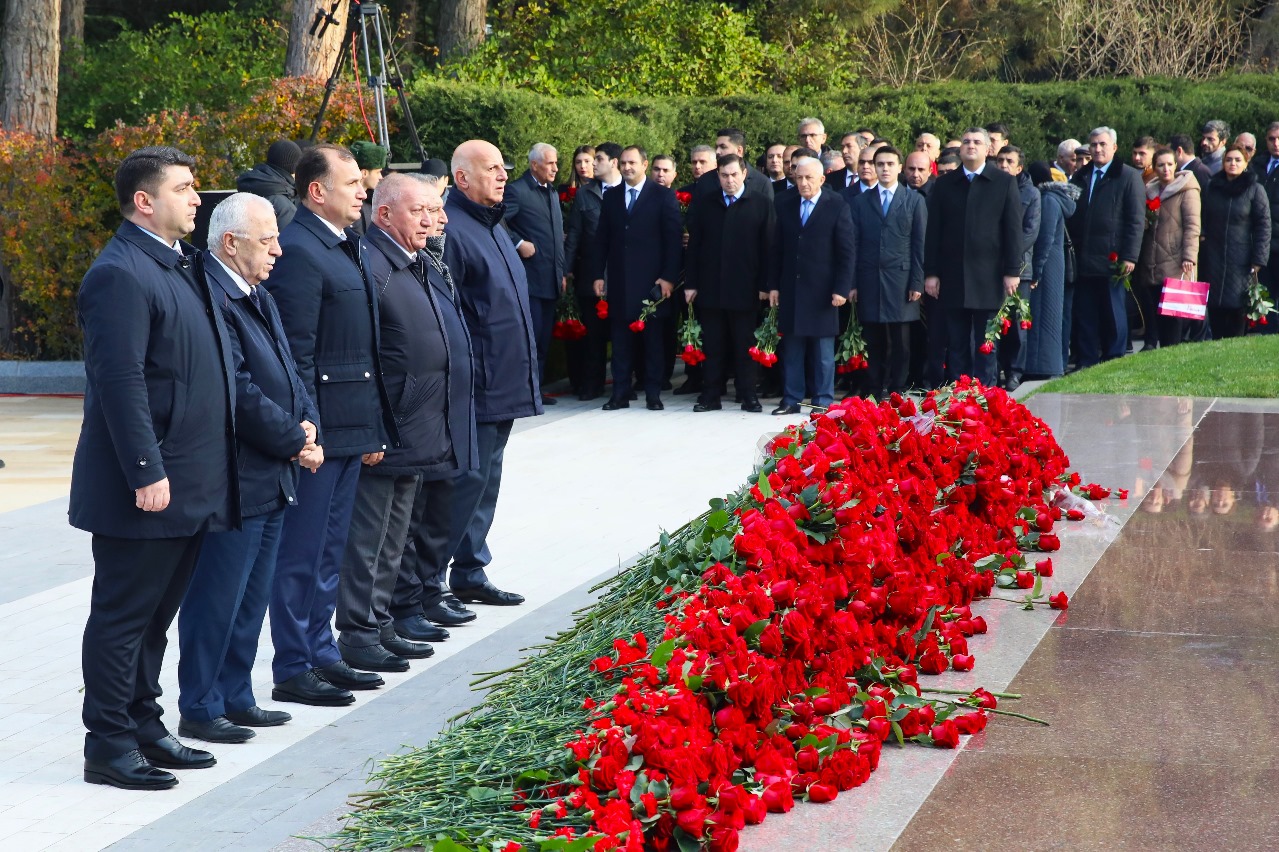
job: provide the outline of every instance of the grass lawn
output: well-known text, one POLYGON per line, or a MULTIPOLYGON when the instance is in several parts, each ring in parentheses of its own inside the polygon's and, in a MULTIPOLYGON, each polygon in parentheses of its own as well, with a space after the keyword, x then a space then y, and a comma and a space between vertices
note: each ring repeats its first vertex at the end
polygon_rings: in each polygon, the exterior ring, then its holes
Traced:
POLYGON ((1237 339, 1186 344, 1144 352, 1101 364, 1046 383, 1034 393, 1129 394, 1135 395, 1257 398, 1279 398, 1279 335, 1254 335, 1237 339))

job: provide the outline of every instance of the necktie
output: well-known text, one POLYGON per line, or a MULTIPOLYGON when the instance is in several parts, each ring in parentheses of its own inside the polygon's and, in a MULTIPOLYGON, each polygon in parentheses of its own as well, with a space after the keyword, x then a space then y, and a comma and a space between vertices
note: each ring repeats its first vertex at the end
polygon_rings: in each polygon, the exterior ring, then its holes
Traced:
POLYGON ((726 206, 730 206, 736 201, 736 197, 729 195, 725 195, 725 202, 726 206))
POLYGON ((1091 200, 1091 196, 1095 190, 1096 185, 1102 174, 1103 173, 1099 170, 1094 169, 1089 190, 1089 200, 1091 200))
POLYGON ((632 187, 627 189, 628 196, 626 208, 629 211, 632 207, 638 195, 638 189, 632 187))
POLYGON ((261 302, 256 286, 251 286, 250 288, 249 297, 257 310, 261 311, 261 302))
POLYGON ((882 212, 886 217, 891 202, 892 196, 890 192, 886 190, 882 190, 882 212))
POLYGON ((355 241, 348 236, 343 239, 339 245, 352 262, 359 266, 359 251, 355 241))
POLYGON ((967 172, 966 175, 968 182, 971 183, 977 174, 973 172, 967 172))
POLYGON ((1272 157, 1269 161, 1267 165, 1267 175, 1274 170, 1277 164, 1279 164, 1279 158, 1272 157))
POLYGON ((418 282, 423 284, 425 283, 424 270, 422 259, 420 255, 416 255, 409 265, 410 270, 418 282))

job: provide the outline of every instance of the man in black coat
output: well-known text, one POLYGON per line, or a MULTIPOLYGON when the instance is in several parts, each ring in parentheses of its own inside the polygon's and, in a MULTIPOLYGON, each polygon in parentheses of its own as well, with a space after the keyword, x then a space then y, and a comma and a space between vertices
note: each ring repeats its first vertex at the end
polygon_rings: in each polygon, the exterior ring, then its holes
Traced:
MULTIPOLYGON (((1272 235, 1270 259, 1267 265, 1261 272, 1261 279, 1271 294, 1279 293, 1279 122, 1272 122, 1266 129, 1264 136, 1265 153, 1254 157, 1250 164, 1266 192, 1270 207, 1272 235)), ((1273 311, 1266 325, 1261 328, 1263 333, 1279 333, 1279 319, 1273 311)))
POLYGON ((566 226, 564 250, 567 268, 570 272, 581 319, 586 328, 586 335, 581 341, 571 341, 568 348, 570 379, 581 401, 591 401, 603 395, 606 381, 606 363, 609 334, 609 321, 597 314, 598 299, 595 294, 589 267, 591 251, 595 241, 605 190, 622 183, 618 163, 622 151, 621 146, 611 141, 596 145, 595 164, 595 178, 582 184, 575 195, 566 226))
POLYGON ((361 466, 377 464, 395 438, 378 354, 377 300, 361 274, 359 239, 349 227, 359 218, 364 194, 360 170, 352 154, 339 146, 323 144, 309 148, 298 163, 297 184, 301 201, 297 215, 280 237, 283 254, 266 286, 275 299, 300 375, 320 413, 325 465, 299 482, 297 506, 286 509, 270 606, 275 700, 336 707, 354 702, 350 689, 372 689, 383 683, 376 674, 352 670, 341 658, 330 625, 336 604, 339 577, 361 466))
POLYGON ((721 410, 720 392, 730 362, 734 369, 735 386, 745 412, 763 411, 756 395, 754 361, 749 357, 760 299, 767 298, 768 276, 771 270, 775 227, 774 206, 760 193, 749 195, 744 192, 745 166, 740 156, 731 153, 718 158, 721 198, 703 197, 690 211, 688 221, 689 242, 685 260, 685 297, 691 305, 696 298, 697 315, 703 328, 706 359, 702 394, 693 411, 721 410))
MULTIPOLYGON (((382 181, 374 195, 374 219, 363 241, 364 271, 378 301, 380 362, 400 440, 377 466, 366 466, 361 471, 342 568, 336 619, 342 658, 353 668, 371 671, 405 671, 409 660, 430 657, 434 649, 424 640, 403 638, 396 633, 390 608, 410 530, 412 512, 423 476, 444 477, 476 469, 473 398, 469 384, 450 387, 455 359, 459 379, 469 374, 470 351, 454 352, 450 346, 445 321, 427 280, 429 261, 421 252, 435 228, 435 218, 444 214, 438 187, 420 175, 394 174, 382 181)), ((437 628, 428 630, 437 641, 448 637, 446 632, 437 628)))
POLYGON ((1201 190, 1205 190, 1213 174, 1210 168, 1199 158, 1195 154, 1195 145, 1190 136, 1182 134, 1171 136, 1168 145, 1174 153, 1178 171, 1190 171, 1199 182, 1201 190))
POLYGON ((607 293, 613 349, 612 363, 613 383, 612 397, 602 408, 609 411, 629 407, 637 335, 642 335, 645 392, 648 410, 663 410, 660 394, 664 374, 662 332, 664 324, 670 320, 669 304, 663 301, 640 332, 631 331, 630 324, 639 318, 644 301, 668 300, 679 278, 682 256, 682 229, 679 206, 673 191, 647 179, 647 154, 641 147, 631 145, 623 150, 619 165, 624 184, 605 193, 591 266, 594 294, 603 299, 607 293))
POLYGON ((161 721, 159 676, 169 628, 186 591, 204 534, 239 524, 234 448, 230 438, 234 425, 235 390, 227 332, 192 247, 179 239, 192 231, 200 199, 194 188, 193 159, 171 147, 148 147, 127 156, 115 175, 116 197, 126 220, 85 275, 78 298, 78 319, 84 335, 86 382, 83 424, 74 457, 69 506, 70 525, 93 534, 94 580, 83 639, 84 723, 86 728, 84 780, 129 789, 166 789, 178 782, 165 768, 201 768, 215 764, 213 755, 180 745, 161 721))
MULTIPOLYGON (((528 153, 528 170, 519 178, 508 183, 504 193, 505 223, 524 266, 529 290, 529 308, 536 338, 539 382, 544 381, 546 356, 551 340, 557 299, 566 286, 563 213, 554 180, 558 170, 558 156, 555 147, 545 143, 535 143, 528 153)), ((555 404, 556 400, 543 394, 543 404, 555 404)))
POLYGON ((1072 317, 1076 362, 1080 368, 1123 356, 1127 349, 1128 329, 1125 287, 1116 280, 1111 255, 1116 255, 1127 275, 1132 273, 1139 258, 1145 226, 1145 190, 1140 173, 1135 168, 1114 160, 1117 143, 1116 132, 1107 126, 1092 130, 1089 139, 1091 163, 1077 171, 1071 181, 1082 190, 1075 214, 1066 223, 1076 252, 1077 276, 1072 317))
POLYGON ((312 472, 323 462, 323 450, 316 444, 319 419, 295 366, 274 300, 259 284, 268 277, 281 252, 274 212, 266 199, 238 192, 221 202, 212 213, 203 268, 229 331, 236 377, 236 435, 242 528, 206 535, 179 618, 180 657, 178 666, 180 735, 213 742, 240 743, 256 735, 252 728, 280 725, 292 719, 288 713, 258 708, 250 677, 267 608, 286 506, 296 505, 297 459, 312 472))
MULTIPOLYGON (((726 154, 736 154, 745 162, 745 135, 739 128, 727 127, 717 131, 714 151, 717 158, 726 154)), ((773 195, 774 183, 762 171, 747 167, 745 182, 745 193, 761 193, 771 200, 773 195)), ((717 169, 711 168, 696 179, 693 195, 694 202, 704 195, 715 197, 720 191, 717 169)))
POLYGON ((805 157, 796 163, 792 176, 797 192, 785 196, 777 202, 776 245, 770 277, 769 302, 777 306, 784 372, 784 394, 773 415, 797 414, 804 396, 811 396, 813 406, 826 407, 834 402, 834 341, 839 332, 838 308, 846 303, 853 281, 853 228, 847 205, 837 193, 822 190, 824 171, 819 160, 805 157))
POLYGON ((444 262, 450 270, 461 301, 474 353, 478 468, 459 474, 455 489, 449 551, 452 557, 449 586, 459 601, 508 606, 523 603, 523 596, 496 588, 484 571, 492 558, 487 542, 500 489, 504 451, 516 419, 543 414, 537 370, 537 351, 528 302, 528 285, 523 266, 501 222, 505 211, 503 200, 507 177, 500 149, 484 140, 468 140, 455 149, 451 164, 455 186, 444 205, 448 221, 444 262))
POLYGON ((939 177, 928 199, 928 221, 925 248, 925 293, 940 300, 947 327, 947 379, 968 375, 991 387, 997 378, 995 354, 982 351, 986 326, 1005 298, 1018 288, 1022 263, 1022 207, 1015 178, 986 163, 991 140, 984 128, 969 128, 960 139, 962 167, 939 177))

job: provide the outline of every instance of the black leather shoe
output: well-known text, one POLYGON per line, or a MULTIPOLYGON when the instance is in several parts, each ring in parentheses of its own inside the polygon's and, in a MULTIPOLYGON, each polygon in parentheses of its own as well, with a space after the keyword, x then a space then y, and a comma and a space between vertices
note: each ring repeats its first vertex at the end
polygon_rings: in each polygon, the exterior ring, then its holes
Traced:
POLYGON ((686 395, 703 392, 703 383, 699 382, 687 381, 681 386, 673 391, 675 395, 686 395))
POLYGON ((796 403, 791 405, 780 405, 771 412, 774 415, 792 415, 800 413, 800 407, 796 403))
POLYGON ((649 399, 646 404, 647 409, 651 411, 657 411, 664 410, 664 405, 660 399, 649 399))
POLYGON ((385 650, 392 654, 405 659, 425 659, 434 655, 434 650, 431 645, 425 642, 407 640, 396 635, 383 637, 381 645, 385 650))
POLYGON ((172 788, 178 784, 178 779, 172 774, 154 766, 145 758, 139 750, 136 749, 108 761, 94 761, 86 759, 84 763, 84 780, 89 783, 102 784, 128 790, 159 790, 172 788))
POLYGON ((225 715, 227 719, 236 725, 251 727, 272 727, 282 725, 292 720, 291 714, 283 711, 265 710, 255 705, 242 711, 228 711, 225 715))
POLYGON ((284 682, 275 684, 272 691, 272 699, 276 701, 296 703, 314 706, 346 706, 355 702, 355 697, 346 689, 323 678, 317 669, 310 669, 284 682))
POLYGON ((612 398, 602 406, 602 410, 611 411, 625 408, 629 408, 630 404, 629 400, 612 398))
POLYGON ((462 601, 466 603, 478 603, 496 606, 512 606, 521 604, 525 602, 525 598, 518 594, 504 591, 496 587, 489 580, 479 585, 467 587, 452 587, 453 593, 462 601))
POLYGON ((256 732, 249 728, 236 725, 223 715, 208 721, 203 721, 180 718, 178 732, 183 737, 218 743, 242 743, 256 736, 256 732))
POLYGON ((211 753, 185 746, 170 734, 152 743, 140 745, 139 750, 151 765, 165 769, 194 769, 207 768, 216 764, 216 758, 211 753))
POLYGON ((740 408, 745 412, 756 413, 760 413, 764 410, 758 399, 743 401, 740 408))
POLYGON ((322 679, 333 685, 343 689, 352 690, 369 690, 378 688, 384 685, 383 679, 378 675, 372 672, 358 671, 352 668, 342 659, 330 665, 316 670, 322 679))
POLYGON ((477 615, 469 610, 464 614, 442 602, 424 609, 424 616, 429 622, 446 627, 455 627, 467 624, 475 620, 477 615))
POLYGON ((542 395, 542 402, 544 406, 557 405, 558 400, 553 397, 542 395))
POLYGON ((364 646, 350 646, 339 642, 339 650, 345 663, 352 668, 357 670, 379 672, 405 672, 409 670, 408 660, 390 652, 379 644, 364 646))
POLYGON ((693 406, 693 411, 698 413, 702 412, 722 410, 722 403, 717 403, 709 404, 698 402, 693 406))
POLYGON ((450 635, 448 631, 431 623, 423 615, 419 614, 403 619, 399 619, 394 622, 394 630, 396 634, 404 639, 417 642, 442 642, 447 640, 450 635))

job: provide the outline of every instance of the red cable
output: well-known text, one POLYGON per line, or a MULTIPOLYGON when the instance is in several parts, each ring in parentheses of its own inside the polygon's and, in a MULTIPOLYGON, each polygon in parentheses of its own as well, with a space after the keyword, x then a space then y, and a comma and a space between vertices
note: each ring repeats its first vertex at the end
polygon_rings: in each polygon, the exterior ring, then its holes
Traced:
POLYGON ((368 120, 363 97, 363 93, 360 84, 359 68, 356 35, 353 31, 351 38, 352 42, 352 48, 351 52, 352 60, 352 65, 357 91, 357 99, 360 107, 361 115, 369 135, 371 141, 376 141, 374 133, 368 120))

